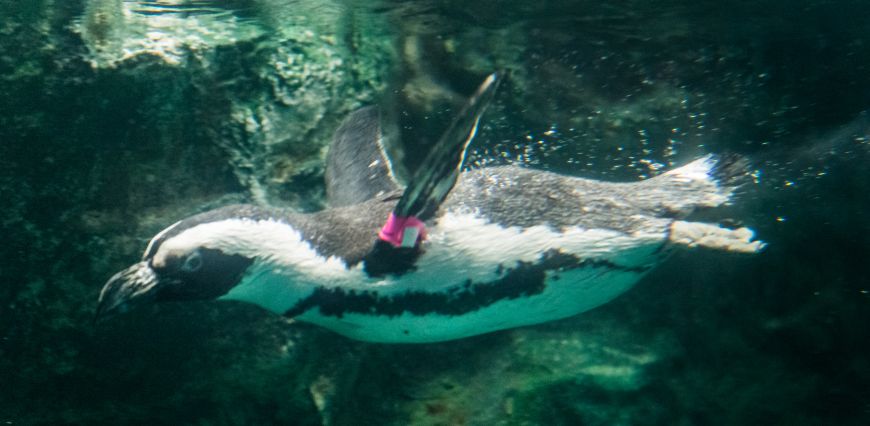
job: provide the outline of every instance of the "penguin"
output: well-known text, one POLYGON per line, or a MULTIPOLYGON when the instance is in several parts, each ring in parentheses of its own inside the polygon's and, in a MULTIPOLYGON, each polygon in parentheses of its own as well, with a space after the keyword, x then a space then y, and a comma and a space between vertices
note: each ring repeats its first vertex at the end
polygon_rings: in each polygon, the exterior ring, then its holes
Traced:
POLYGON ((397 181, 382 137, 377 107, 367 107, 350 114, 337 129, 327 155, 325 175, 328 208, 313 214, 253 205, 231 205, 183 219, 152 237, 140 261, 110 278, 100 293, 96 317, 102 322, 133 307, 167 301, 228 300, 251 303, 271 312, 324 327, 355 340, 390 343, 422 343, 446 341, 565 318, 598 307, 627 291, 677 247, 705 247, 727 252, 758 253, 764 246, 749 228, 728 229, 717 224, 684 220, 691 212, 729 203, 746 170, 740 158, 709 155, 649 179, 627 183, 599 181, 510 165, 461 170, 465 153, 503 76, 494 72, 479 86, 403 188, 397 181))

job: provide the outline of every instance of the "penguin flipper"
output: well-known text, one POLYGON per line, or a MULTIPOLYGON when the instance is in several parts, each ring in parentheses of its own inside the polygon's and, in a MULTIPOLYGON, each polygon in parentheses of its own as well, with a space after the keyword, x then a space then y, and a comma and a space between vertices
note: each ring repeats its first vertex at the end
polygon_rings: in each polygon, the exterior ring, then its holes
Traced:
POLYGON ((499 73, 491 73, 463 107, 448 128, 429 152, 409 183, 394 211, 396 217, 415 217, 422 221, 430 219, 457 181, 467 149, 476 132, 479 120, 491 101, 501 80, 499 73))
POLYGON ((380 124, 380 113, 377 107, 369 106, 354 111, 344 119, 335 133, 327 154, 325 174, 327 201, 331 207, 339 207, 357 204, 381 195, 396 191, 400 188, 393 175, 391 161, 385 152, 383 144, 383 137, 380 124))
POLYGON ((492 99, 501 79, 500 73, 491 73, 463 107, 439 140, 431 149, 407 186, 394 210, 387 219, 372 249, 364 259, 365 271, 372 276, 381 276, 388 273, 400 274, 413 268, 414 263, 421 253, 419 242, 426 238, 424 221, 432 218, 437 210, 454 186, 459 176, 468 146, 475 135, 479 121, 492 99))

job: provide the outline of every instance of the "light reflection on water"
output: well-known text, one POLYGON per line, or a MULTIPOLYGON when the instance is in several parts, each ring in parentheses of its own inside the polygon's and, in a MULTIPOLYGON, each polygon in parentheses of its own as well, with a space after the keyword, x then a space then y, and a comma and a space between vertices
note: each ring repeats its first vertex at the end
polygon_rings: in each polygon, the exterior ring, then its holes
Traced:
POLYGON ((151 1, 126 1, 131 11, 137 13, 144 15, 150 15, 173 14, 184 16, 211 15, 220 15, 244 12, 250 9, 250 2, 212 1, 214 0, 153 0, 151 1))

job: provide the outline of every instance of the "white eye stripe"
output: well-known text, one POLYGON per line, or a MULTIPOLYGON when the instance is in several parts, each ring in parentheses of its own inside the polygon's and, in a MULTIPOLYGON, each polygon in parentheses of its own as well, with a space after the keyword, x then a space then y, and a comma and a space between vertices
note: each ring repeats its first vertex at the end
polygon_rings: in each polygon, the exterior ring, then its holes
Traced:
POLYGON ((182 222, 178 221, 173 224, 160 232, 151 239, 145 250, 143 254, 143 259, 149 256, 149 254, 153 254, 152 250, 155 243, 161 239, 170 231, 182 222))

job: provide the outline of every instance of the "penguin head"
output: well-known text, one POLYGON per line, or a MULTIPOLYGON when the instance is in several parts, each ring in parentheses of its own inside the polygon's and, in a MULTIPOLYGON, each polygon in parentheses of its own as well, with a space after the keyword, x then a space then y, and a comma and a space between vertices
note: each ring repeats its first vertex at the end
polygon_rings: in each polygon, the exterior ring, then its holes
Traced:
POLYGON ((141 261, 112 276, 102 289, 99 297, 96 320, 101 321, 140 305, 166 301, 210 300, 223 295, 238 283, 244 273, 253 262, 254 258, 233 251, 233 235, 223 235, 219 232, 195 232, 204 225, 179 222, 156 235, 149 244, 141 261))

